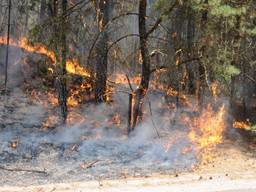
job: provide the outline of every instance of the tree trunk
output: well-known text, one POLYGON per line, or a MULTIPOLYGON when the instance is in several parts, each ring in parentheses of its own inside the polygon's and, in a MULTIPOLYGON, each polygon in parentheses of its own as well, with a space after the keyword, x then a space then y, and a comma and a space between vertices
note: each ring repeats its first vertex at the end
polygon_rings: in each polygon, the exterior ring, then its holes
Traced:
POLYGON ((8 70, 9 54, 9 48, 10 32, 10 26, 11 14, 11 10, 12 4, 11 0, 9 0, 8 3, 8 19, 7 34, 7 40, 6 51, 5 66, 5 79, 4 84, 5 92, 7 91, 7 87, 8 75, 8 70))
POLYGON ((107 31, 105 31, 106 24, 107 24, 109 20, 110 4, 109 0, 108 1, 102 0, 98 0, 97 3, 97 15, 99 32, 102 33, 98 42, 96 46, 96 52, 97 56, 96 63, 96 67, 95 72, 96 70, 96 75, 95 88, 94 86, 95 92, 95 101, 98 103, 106 101, 107 78, 108 60, 107 52, 108 46, 108 36, 107 31))
POLYGON ((138 89, 135 92, 134 100, 135 100, 134 106, 133 109, 132 128, 133 130, 138 123, 138 122, 142 117, 142 110, 143 100, 145 96, 149 86, 150 76, 150 58, 149 54, 147 38, 146 23, 147 0, 140 0, 139 3, 139 26, 140 44, 140 48, 142 59, 142 72, 140 85, 138 89))
POLYGON ((60 73, 60 83, 59 99, 59 103, 61 107, 61 109, 63 121, 65 124, 67 117, 67 91, 66 78, 67 74, 66 67, 66 56, 67 52, 66 37, 66 29, 67 25, 66 21, 65 16, 67 9, 67 0, 62 0, 62 11, 61 28, 61 54, 60 73))
MULTIPOLYGON (((198 105, 201 106, 202 106, 204 101, 203 101, 205 86, 205 69, 202 62, 200 61, 199 60, 198 71, 198 82, 197 93, 198 105)), ((208 21, 208 10, 204 10, 202 13, 201 18, 201 29, 203 35, 205 30, 207 19, 208 21)), ((203 57, 205 52, 206 46, 207 45, 203 45, 201 49, 202 55, 203 57)), ((208 4, 208 0, 205 0, 204 3, 205 4, 207 5, 208 4)))
MULTIPOLYGON (((188 19, 187 28, 187 49, 188 51, 187 55, 187 59, 190 60, 193 56, 193 43, 195 32, 195 13, 189 5, 187 8, 187 15, 188 19)), ((188 84, 187 82, 188 89, 188 93, 191 94, 195 94, 196 90, 195 79, 195 70, 194 65, 192 60, 191 62, 186 65, 187 70, 188 74, 188 84)))

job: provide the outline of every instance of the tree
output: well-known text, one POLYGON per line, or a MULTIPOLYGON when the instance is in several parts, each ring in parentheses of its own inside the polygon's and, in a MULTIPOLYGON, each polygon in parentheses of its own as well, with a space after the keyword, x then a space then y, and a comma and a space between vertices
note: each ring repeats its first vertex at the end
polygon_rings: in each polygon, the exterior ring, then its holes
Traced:
POLYGON ((138 122, 139 118, 143 117, 142 116, 142 110, 143 100, 147 92, 149 86, 150 76, 150 58, 148 46, 148 40, 146 28, 147 5, 147 0, 140 0, 139 3, 139 30, 140 44, 141 58, 142 56, 141 81, 139 87, 135 92, 134 99, 133 116, 132 129, 134 129, 138 122))
POLYGON ((139 18, 138 23, 140 43, 140 49, 142 62, 141 69, 141 79, 140 84, 137 90, 135 90, 134 97, 134 103, 132 113, 132 121, 131 128, 133 131, 135 127, 142 118, 143 112, 142 114, 143 100, 148 90, 149 86, 151 73, 150 58, 148 43, 148 40, 150 36, 159 26, 163 21, 165 16, 171 13, 178 3, 179 2, 175 0, 173 4, 171 5, 161 13, 159 17, 148 31, 147 30, 146 24, 147 10, 147 0, 140 0, 139 3, 139 18))
POLYGON ((107 1, 103 0, 97 0, 96 2, 97 14, 97 19, 99 32, 102 33, 99 40, 96 46, 96 54, 97 54, 95 70, 96 72, 96 77, 94 91, 95 89, 95 101, 99 103, 105 101, 106 101, 107 80, 108 64, 108 58, 107 54, 108 50, 108 34, 106 30, 106 26, 109 21, 110 9, 110 1, 108 0, 107 1))
POLYGON ((62 113, 63 121, 65 124, 67 117, 67 85, 66 81, 67 75, 66 66, 67 48, 66 37, 66 33, 67 23, 65 15, 66 15, 67 7, 67 0, 62 0, 62 6, 61 25, 61 56, 60 71, 59 94, 59 101, 61 108, 62 113))

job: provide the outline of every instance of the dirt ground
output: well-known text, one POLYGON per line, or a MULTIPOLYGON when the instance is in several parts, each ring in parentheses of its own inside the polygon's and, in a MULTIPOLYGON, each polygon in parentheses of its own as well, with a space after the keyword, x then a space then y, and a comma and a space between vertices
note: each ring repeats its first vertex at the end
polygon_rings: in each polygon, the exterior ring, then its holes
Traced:
MULTIPOLYGON (((19 192, 23 191, 34 192, 71 192, 104 191, 108 192, 119 191, 136 191, 140 192, 155 191, 171 191, 206 192, 204 191, 211 192, 219 191, 230 192, 251 192, 256 191, 256 159, 255 146, 252 144, 245 143, 239 139, 236 141, 225 140, 227 141, 223 144, 219 145, 215 154, 215 157, 213 162, 201 165, 188 172, 179 172, 170 174, 152 173, 152 175, 145 177, 126 177, 124 176, 119 179, 110 180, 106 179, 100 179, 96 181, 86 181, 58 183, 53 183, 49 180, 49 184, 39 185, 31 185, 19 187, 14 185, 10 186, 4 185, 0 188, 0 192, 19 192)), ((13 181, 15 181, 15 175, 14 175, 13 181)))
MULTIPOLYGON (((209 192, 221 191, 230 192, 249 192, 256 191, 256 143, 249 143, 235 130, 229 131, 228 138, 225 138, 223 143, 218 145, 212 161, 198 166, 194 151, 184 154, 179 153, 183 148, 191 144, 187 140, 187 129, 178 126, 166 131, 171 135, 167 140, 173 139, 177 141, 167 153, 163 147, 165 137, 155 141, 152 137, 155 133, 147 123, 143 129, 143 133, 137 133, 134 138, 128 139, 122 138, 123 133, 109 127, 98 129, 84 125, 80 128, 75 126, 70 129, 58 129, 49 133, 42 131, 40 123, 48 111, 37 104, 33 104, 25 95, 16 93, 16 97, 12 96, 5 108, 1 99, 0 102, 0 113, 0 192, 88 192, 100 191, 113 192, 118 191, 123 192, 127 191, 150 192, 156 191, 209 192), (150 127, 147 137, 143 138, 147 127, 150 127), (80 140, 81 135, 89 136, 80 140), (17 140, 17 147, 12 147, 17 140), (101 135, 101 139, 97 139, 97 135, 101 135), (70 139, 72 134, 72 142, 70 139)), ((100 107, 99 113, 92 114, 100 122, 104 122, 105 117, 97 114, 104 114, 104 107, 100 107)), ((163 131, 161 135, 165 135, 168 133, 163 131)))

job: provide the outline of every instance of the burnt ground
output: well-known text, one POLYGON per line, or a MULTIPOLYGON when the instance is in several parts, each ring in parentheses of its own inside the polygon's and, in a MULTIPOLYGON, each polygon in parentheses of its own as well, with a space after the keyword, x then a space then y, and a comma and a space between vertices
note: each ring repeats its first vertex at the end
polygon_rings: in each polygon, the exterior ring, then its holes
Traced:
MULTIPOLYGON (((242 178, 251 179, 256 179, 256 161, 255 144, 249 143, 238 133, 234 130, 230 132, 229 137, 225 139, 223 143, 218 145, 214 153, 213 161, 207 163, 201 164, 197 158, 195 151, 191 151, 185 154, 181 153, 183 148, 192 145, 187 138, 187 128, 180 126, 172 126, 171 129, 164 129, 170 125, 169 123, 160 130, 161 139, 157 138, 153 128, 150 125, 151 121, 147 122, 138 129, 144 131, 138 131, 128 140, 124 128, 107 126, 105 113, 107 109, 102 106, 98 109, 94 109, 93 116, 97 115, 97 121, 103 122, 106 126, 98 125, 96 129, 94 124, 87 121, 73 125, 69 127, 57 127, 54 129, 44 129, 42 123, 49 114, 49 110, 40 103, 32 101, 25 93, 18 89, 10 93, 8 99, 2 95, 0 105, 0 182, 1 186, 26 186, 47 184, 54 183, 63 183, 93 181, 124 179, 130 178, 165 177, 178 178, 182 179, 187 174, 192 174, 192 177, 197 180, 213 180, 223 178, 227 178, 234 180, 242 178), (171 142, 173 147, 166 151, 166 145, 171 142)), ((162 125, 156 119, 157 125, 162 125)), ((86 106, 84 112, 89 107, 86 106)), ((91 118, 90 115, 87 120, 91 118)))

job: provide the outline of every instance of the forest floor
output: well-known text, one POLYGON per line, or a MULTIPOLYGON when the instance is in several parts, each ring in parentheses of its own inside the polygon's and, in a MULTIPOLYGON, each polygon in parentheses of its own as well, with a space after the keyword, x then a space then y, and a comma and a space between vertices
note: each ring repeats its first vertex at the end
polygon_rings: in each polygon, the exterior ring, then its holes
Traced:
MULTIPOLYGON (((173 191, 177 192, 181 191, 194 192, 192 191, 201 192, 211 192, 215 191, 236 192, 254 192, 256 189, 256 160, 255 151, 249 151, 242 146, 240 142, 227 141, 218 147, 216 153, 216 157, 214 158, 214 162, 200 166, 192 171, 186 171, 178 173, 167 174, 151 173, 153 175, 132 177, 121 177, 117 179, 101 179, 90 181, 80 181, 72 182, 70 179, 69 182, 55 182, 44 176, 48 183, 41 185, 34 185, 38 176, 34 178, 31 173, 29 182, 24 180, 21 176, 25 173, 9 173, 2 171, 6 174, 1 176, 1 180, 11 180, 13 184, 3 185, 0 189, 1 192, 18 192, 22 191, 35 192, 50 192, 57 191, 55 192, 92 191, 107 191, 111 192, 116 191, 128 192, 129 191, 146 191, 150 192, 155 191, 157 192, 162 191, 173 191), (22 186, 16 185, 18 183, 22 186)), ((76 177, 82 177, 85 171, 82 169, 80 174, 76 175, 76 177)))
POLYGON ((0 184, 0 192, 11 192, 30 191, 37 192, 105 191, 181 191, 198 192, 202 191, 249 192, 256 191, 256 145, 247 141, 234 130, 216 149, 213 154, 213 161, 199 165, 194 151, 182 155, 179 151, 189 144, 185 139, 188 130, 182 128, 169 130, 170 137, 156 138, 143 138, 140 133, 129 139, 125 137, 123 132, 119 130, 108 128, 93 130, 90 126, 74 127, 68 129, 62 128, 51 131, 42 130, 40 122, 48 112, 41 105, 31 102, 26 95, 17 92, 5 103, 4 97, 0 97, 0 184), (178 142, 174 142, 171 148, 167 150, 163 147, 168 140, 180 138, 178 142), (81 134, 88 137, 80 140, 81 134))

